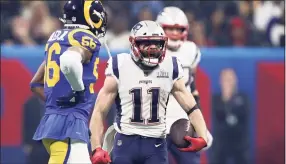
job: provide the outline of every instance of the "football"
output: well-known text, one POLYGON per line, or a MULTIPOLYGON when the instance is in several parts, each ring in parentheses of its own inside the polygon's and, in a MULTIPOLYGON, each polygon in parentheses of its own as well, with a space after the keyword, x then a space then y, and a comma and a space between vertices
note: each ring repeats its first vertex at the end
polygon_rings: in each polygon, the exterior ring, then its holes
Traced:
POLYGON ((184 141, 184 136, 189 136, 194 137, 195 131, 189 120, 185 119, 179 119, 173 123, 171 127, 169 136, 173 143, 174 144, 179 148, 184 148, 189 146, 189 142, 185 140, 184 141))

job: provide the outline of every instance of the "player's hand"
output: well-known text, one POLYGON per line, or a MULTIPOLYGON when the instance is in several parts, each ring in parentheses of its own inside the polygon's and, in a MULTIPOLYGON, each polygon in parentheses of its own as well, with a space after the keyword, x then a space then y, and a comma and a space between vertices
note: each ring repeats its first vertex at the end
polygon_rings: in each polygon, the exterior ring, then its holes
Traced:
POLYGON ((92 155, 91 160, 92 164, 107 164, 111 162, 110 156, 109 156, 108 152, 105 151, 101 148, 96 148, 92 155))
POLYGON ((195 152, 199 151, 205 147, 207 146, 207 142, 201 137, 195 138, 193 138, 189 136, 185 136, 184 139, 187 140, 190 144, 190 146, 186 148, 181 148, 178 150, 185 152, 195 152))
POLYGON ((85 94, 84 92, 85 90, 81 91, 73 91, 69 92, 66 96, 60 97, 56 100, 57 105, 61 107, 62 108, 69 108, 74 106, 80 103, 84 103, 85 101, 85 94))

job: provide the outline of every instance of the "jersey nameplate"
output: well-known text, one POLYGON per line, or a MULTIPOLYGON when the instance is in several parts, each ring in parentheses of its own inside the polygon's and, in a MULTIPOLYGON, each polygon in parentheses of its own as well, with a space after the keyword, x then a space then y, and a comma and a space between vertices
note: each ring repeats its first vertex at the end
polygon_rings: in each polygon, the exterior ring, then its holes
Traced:
POLYGON ((63 41, 65 36, 68 34, 68 31, 57 31, 53 33, 49 39, 48 42, 53 41, 63 41))

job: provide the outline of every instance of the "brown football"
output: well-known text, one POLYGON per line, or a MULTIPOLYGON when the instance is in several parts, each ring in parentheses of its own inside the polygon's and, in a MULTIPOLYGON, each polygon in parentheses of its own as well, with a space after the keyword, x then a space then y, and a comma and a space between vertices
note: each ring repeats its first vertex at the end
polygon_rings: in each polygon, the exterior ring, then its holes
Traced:
POLYGON ((170 131, 169 136, 173 143, 174 144, 179 148, 184 148, 189 146, 189 141, 188 143, 185 139, 184 141, 184 136, 189 136, 194 137, 195 131, 189 120, 185 119, 180 119, 176 121, 172 124, 170 131))

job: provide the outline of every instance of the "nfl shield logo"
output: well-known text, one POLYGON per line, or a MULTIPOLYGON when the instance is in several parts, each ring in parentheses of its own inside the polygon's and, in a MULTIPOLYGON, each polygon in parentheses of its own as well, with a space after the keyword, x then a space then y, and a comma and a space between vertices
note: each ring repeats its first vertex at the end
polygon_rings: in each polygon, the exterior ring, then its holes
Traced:
POLYGON ((122 140, 118 140, 117 143, 118 146, 121 146, 122 144, 122 140))

